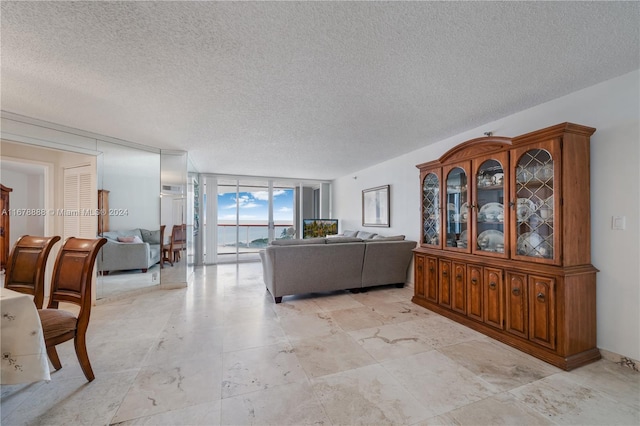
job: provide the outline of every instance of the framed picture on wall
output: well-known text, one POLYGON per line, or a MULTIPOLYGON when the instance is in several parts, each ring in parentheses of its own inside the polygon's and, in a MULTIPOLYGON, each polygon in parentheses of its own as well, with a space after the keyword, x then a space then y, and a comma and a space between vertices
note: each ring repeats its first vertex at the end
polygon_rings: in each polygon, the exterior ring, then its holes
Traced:
POLYGON ((390 227, 390 186, 387 185, 377 187, 368 189, 362 191, 362 225, 365 226, 390 227))

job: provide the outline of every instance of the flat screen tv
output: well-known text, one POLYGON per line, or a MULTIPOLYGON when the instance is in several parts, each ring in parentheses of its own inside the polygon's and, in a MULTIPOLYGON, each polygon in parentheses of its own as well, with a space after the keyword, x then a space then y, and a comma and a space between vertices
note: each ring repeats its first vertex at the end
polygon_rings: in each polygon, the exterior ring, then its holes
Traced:
POLYGON ((338 219, 303 219, 303 238, 311 238, 324 237, 328 235, 338 234, 338 219))

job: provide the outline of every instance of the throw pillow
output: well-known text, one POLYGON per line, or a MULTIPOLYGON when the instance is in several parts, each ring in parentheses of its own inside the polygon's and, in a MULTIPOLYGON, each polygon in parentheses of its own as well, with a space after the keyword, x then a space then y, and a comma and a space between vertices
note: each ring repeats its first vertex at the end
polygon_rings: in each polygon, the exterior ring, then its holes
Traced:
POLYGON ((346 237, 356 237, 358 232, 358 231, 345 230, 344 232, 343 230, 343 235, 346 237))
POLYGON ((140 231, 142 235, 142 240, 150 244, 160 244, 160 230, 152 231, 144 229, 140 229, 140 231))
POLYGON ((379 234, 363 231, 358 231, 356 236, 364 240, 370 239, 379 234))
POLYGON ((124 243, 143 243, 143 241, 137 236, 120 236, 119 238, 118 236, 118 241, 124 243))

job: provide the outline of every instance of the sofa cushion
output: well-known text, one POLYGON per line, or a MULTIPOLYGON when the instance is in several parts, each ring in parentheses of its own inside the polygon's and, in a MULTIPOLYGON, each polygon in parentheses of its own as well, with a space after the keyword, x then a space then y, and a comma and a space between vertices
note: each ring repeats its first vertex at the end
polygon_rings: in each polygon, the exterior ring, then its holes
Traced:
POLYGON ((275 240, 271 242, 271 245, 278 246, 300 245, 317 244, 325 244, 326 241, 325 238, 310 238, 308 239, 287 239, 275 240))
POLYGON ((368 241, 372 242, 391 241, 404 241, 406 236, 402 235, 388 236, 376 235, 370 240, 368 241))
POLYGON ((118 232, 112 231, 107 231, 109 232, 104 232, 99 236, 109 239, 107 240, 118 241, 118 236, 119 238, 118 232))
POLYGON ((363 242, 364 241, 360 238, 352 237, 340 237, 328 238, 326 241, 327 244, 342 243, 344 243, 363 242))
POLYGON ((358 231, 356 236, 364 240, 372 239, 375 236, 379 234, 362 231, 358 231))
POLYGON ((160 230, 152 231, 144 229, 140 229, 140 232, 142 236, 142 240, 150 244, 160 244, 160 230))
POLYGON ((358 233, 358 231, 346 230, 341 234, 346 237, 356 237, 358 233))
POLYGON ((142 235, 139 228, 135 228, 133 229, 123 230, 113 231, 102 233, 104 234, 115 235, 115 237, 111 238, 110 237, 106 237, 117 241, 117 237, 130 237, 137 236, 141 241, 142 239, 142 235))

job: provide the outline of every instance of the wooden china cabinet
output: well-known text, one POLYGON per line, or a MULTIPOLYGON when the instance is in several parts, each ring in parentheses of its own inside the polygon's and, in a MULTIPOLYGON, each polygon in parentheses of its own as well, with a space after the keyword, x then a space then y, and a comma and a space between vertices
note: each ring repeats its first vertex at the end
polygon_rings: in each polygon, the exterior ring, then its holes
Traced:
POLYGON ((596 129, 569 123, 564 123, 513 138, 488 136, 467 141, 453 148, 437 160, 420 164, 421 244, 414 250, 415 288, 413 302, 568 371, 598 359, 600 355, 596 345, 596 268, 591 264, 590 223, 589 142, 596 129))
POLYGON ((98 190, 98 208, 99 212, 98 217, 98 236, 105 232, 109 231, 109 195, 110 191, 102 189, 98 190))
POLYGON ((0 271, 4 270, 8 261, 10 250, 10 194, 13 189, 0 184, 0 271))

